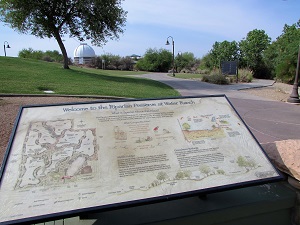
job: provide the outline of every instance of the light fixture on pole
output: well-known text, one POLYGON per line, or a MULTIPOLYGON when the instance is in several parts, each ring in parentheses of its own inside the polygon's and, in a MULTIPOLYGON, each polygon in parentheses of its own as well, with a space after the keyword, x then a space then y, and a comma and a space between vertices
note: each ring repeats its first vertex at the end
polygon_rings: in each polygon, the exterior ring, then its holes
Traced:
POLYGON ((169 36, 167 39, 166 45, 170 45, 169 41, 168 40, 170 37, 172 40, 172 71, 174 77, 175 75, 175 70, 174 72, 175 68, 174 53, 174 41, 172 36, 169 36))
POLYGON ((296 72, 293 88, 292 92, 290 96, 287 100, 287 102, 292 103, 300 103, 299 95, 298 90, 298 84, 299 72, 300 56, 300 46, 299 44, 298 55, 298 59, 296 72))
POLYGON ((8 43, 7 41, 4 41, 4 48, 5 58, 6 56, 6 48, 11 48, 8 43), (5 44, 6 42, 7 44, 6 46, 5 44))

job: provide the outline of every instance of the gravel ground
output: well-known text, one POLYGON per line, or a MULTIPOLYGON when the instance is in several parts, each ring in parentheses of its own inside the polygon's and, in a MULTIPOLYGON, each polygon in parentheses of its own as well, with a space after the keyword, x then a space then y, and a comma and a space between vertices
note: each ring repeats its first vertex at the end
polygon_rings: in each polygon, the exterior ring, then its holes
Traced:
MULTIPOLYGON (((17 116, 20 106, 26 105, 43 104, 63 103, 70 102, 84 102, 96 100, 101 100, 99 99, 76 98, 62 97, 0 97, 0 122, 1 126, 0 135, 0 166, 3 159, 5 151, 6 150, 10 135, 14 125, 15 120, 17 116)), ((269 87, 244 90, 242 91, 254 95, 264 97, 268 99, 280 101, 286 101, 290 94, 292 89, 292 85, 290 85, 279 83, 275 83, 273 86, 269 87)))
MULTIPOLYGON (((272 100, 281 101, 286 102, 286 101, 289 97, 292 91, 293 85, 291 85, 280 83, 274 83, 272 86, 268 87, 261 88, 257 88, 242 90, 242 92, 244 92, 254 95, 266 98, 272 100)), ((300 94, 300 90, 299 88, 299 92, 300 94)))

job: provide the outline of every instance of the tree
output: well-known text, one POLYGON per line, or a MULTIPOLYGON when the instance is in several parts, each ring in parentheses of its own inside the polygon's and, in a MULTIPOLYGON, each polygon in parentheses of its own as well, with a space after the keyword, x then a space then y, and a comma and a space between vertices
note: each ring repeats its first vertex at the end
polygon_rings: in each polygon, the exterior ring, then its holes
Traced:
POLYGON ((275 40, 265 52, 265 59, 270 66, 276 76, 276 78, 284 82, 289 83, 293 83, 295 75, 297 63, 298 56, 298 52, 300 40, 300 19, 298 22, 290 26, 286 24, 283 29, 283 33, 275 40))
POLYGON ((211 53, 208 53, 202 57, 200 63, 199 68, 203 70, 207 69, 212 70, 214 68, 214 64, 213 61, 214 61, 211 53))
POLYGON ((216 42, 214 43, 211 51, 210 51, 212 62, 213 67, 215 68, 219 68, 221 62, 224 61, 233 61, 238 59, 238 43, 234 41, 230 42, 228 41, 224 41, 222 42, 216 42))
POLYGON ((138 61, 136 65, 136 68, 140 70, 155 72, 167 72, 171 66, 172 64, 172 53, 164 49, 160 49, 160 50, 150 48, 149 50, 148 48, 143 58, 138 61))
POLYGON ((108 60, 107 69, 117 70, 121 64, 121 57, 118 55, 108 54, 109 59, 108 60))
POLYGON ((266 68, 267 69, 263 59, 263 54, 265 50, 269 47, 271 40, 271 38, 266 34, 264 30, 259 30, 255 29, 249 32, 248 31, 247 37, 239 42, 239 45, 240 53, 242 57, 246 62, 248 66, 253 72, 254 77, 261 78, 268 78, 267 72, 266 68))
POLYGON ((0 0, 0 20, 10 25, 14 29, 22 33, 29 33, 40 38, 55 38, 59 46, 64 57, 64 68, 68 70, 68 57, 62 38, 64 35, 68 34, 72 37, 74 37, 81 41, 90 40, 93 45, 100 46, 107 42, 107 38, 113 39, 115 38, 119 38, 119 33, 123 33, 122 27, 125 25, 127 12, 121 8, 121 0, 37 0, 0 0))
POLYGON ((185 52, 181 54, 178 54, 175 58, 175 59, 176 70, 179 72, 183 69, 191 70, 194 65, 196 62, 196 58, 195 58, 193 53, 189 52, 185 52))
POLYGON ((213 49, 211 50, 211 54, 212 54, 215 60, 215 66, 219 66, 221 61, 233 61, 238 59, 238 46, 237 42, 233 41, 232 42, 226 41, 222 41, 224 42, 215 42, 214 46, 213 44, 213 49))

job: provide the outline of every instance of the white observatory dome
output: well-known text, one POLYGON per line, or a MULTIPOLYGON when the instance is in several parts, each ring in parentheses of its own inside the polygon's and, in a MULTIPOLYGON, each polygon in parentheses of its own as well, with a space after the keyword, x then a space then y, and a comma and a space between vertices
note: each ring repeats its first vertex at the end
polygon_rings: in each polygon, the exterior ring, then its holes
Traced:
POLYGON ((82 43, 75 49, 74 54, 74 58, 77 57, 96 57, 95 52, 92 47, 91 47, 85 43, 82 43))
POLYGON ((90 64, 92 61, 96 56, 95 52, 92 47, 91 47, 85 43, 81 43, 74 51, 74 63, 77 64, 90 64))

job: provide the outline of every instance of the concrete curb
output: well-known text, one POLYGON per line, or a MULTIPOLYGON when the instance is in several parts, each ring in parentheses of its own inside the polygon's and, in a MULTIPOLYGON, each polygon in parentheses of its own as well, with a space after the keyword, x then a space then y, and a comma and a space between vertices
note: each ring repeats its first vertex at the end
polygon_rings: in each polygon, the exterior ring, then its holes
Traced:
POLYGON ((271 84, 253 84, 253 86, 243 87, 242 87, 236 90, 241 90, 254 89, 259 88, 270 87, 274 85, 275 81, 271 84))

